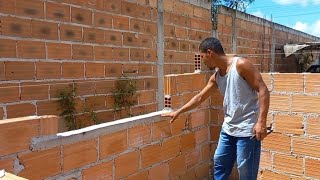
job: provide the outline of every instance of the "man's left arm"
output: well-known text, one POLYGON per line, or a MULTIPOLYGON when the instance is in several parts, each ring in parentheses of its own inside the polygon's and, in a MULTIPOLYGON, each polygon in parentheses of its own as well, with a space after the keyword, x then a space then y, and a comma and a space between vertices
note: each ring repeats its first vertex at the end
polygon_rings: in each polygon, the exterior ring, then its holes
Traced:
POLYGON ((269 106, 270 100, 270 95, 268 89, 263 80, 259 71, 255 68, 253 64, 247 60, 243 58, 241 58, 240 60, 239 58, 237 65, 237 69, 239 73, 240 76, 245 79, 248 84, 255 90, 258 92, 259 96, 259 101, 260 109, 259 114, 258 121, 254 127, 254 133, 256 134, 256 138, 259 140, 263 140, 267 135, 267 131, 266 122, 269 106))

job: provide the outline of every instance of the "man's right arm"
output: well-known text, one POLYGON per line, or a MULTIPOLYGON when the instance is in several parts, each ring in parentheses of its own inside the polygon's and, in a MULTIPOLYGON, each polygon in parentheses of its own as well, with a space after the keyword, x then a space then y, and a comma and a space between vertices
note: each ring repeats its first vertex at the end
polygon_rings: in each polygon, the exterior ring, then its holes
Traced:
POLYGON ((195 96, 187 103, 184 106, 177 110, 176 111, 164 114, 162 116, 166 117, 170 117, 172 118, 170 122, 172 123, 173 121, 179 117, 179 115, 192 109, 198 106, 210 96, 215 89, 217 89, 217 85, 215 79, 215 74, 211 76, 207 84, 203 90, 195 96))

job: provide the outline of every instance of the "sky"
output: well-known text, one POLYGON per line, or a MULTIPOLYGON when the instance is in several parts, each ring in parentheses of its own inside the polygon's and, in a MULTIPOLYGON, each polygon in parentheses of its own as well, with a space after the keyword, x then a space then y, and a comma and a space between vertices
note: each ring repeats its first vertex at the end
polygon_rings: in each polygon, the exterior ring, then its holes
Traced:
POLYGON ((272 14, 272 21, 300 31, 320 37, 320 0, 255 0, 255 2, 248 7, 246 11, 247 13, 264 18, 270 20, 272 14))

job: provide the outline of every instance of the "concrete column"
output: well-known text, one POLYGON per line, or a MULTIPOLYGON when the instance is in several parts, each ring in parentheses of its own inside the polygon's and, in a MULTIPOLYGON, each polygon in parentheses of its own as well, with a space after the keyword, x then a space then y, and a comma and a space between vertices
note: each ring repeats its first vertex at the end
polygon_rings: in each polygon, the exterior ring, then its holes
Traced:
POLYGON ((237 53, 237 40, 236 25, 236 13, 238 13, 234 10, 233 9, 231 15, 232 13, 232 53, 235 54, 237 53))
POLYGON ((271 72, 275 72, 275 40, 274 35, 275 33, 274 34, 275 29, 274 24, 271 20, 271 72))
POLYGON ((164 107, 164 17, 163 15, 164 11, 163 4, 163 0, 158 0, 157 9, 158 7, 158 16, 157 25, 158 31, 157 44, 157 54, 158 58, 157 62, 158 82, 158 90, 157 94, 158 110, 162 110, 164 107))

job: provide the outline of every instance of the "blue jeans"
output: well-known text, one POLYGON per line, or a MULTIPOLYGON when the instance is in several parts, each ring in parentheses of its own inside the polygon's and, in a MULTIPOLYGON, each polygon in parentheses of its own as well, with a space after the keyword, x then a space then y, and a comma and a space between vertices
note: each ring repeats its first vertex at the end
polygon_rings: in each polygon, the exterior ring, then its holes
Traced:
POLYGON ((259 166, 261 147, 261 141, 256 140, 255 138, 251 139, 248 137, 237 137, 231 136, 227 134, 222 130, 221 131, 217 148, 215 152, 214 159, 214 180, 228 180, 229 176, 231 172, 235 161, 237 160, 237 166, 240 180, 256 180, 258 172, 259 166))

